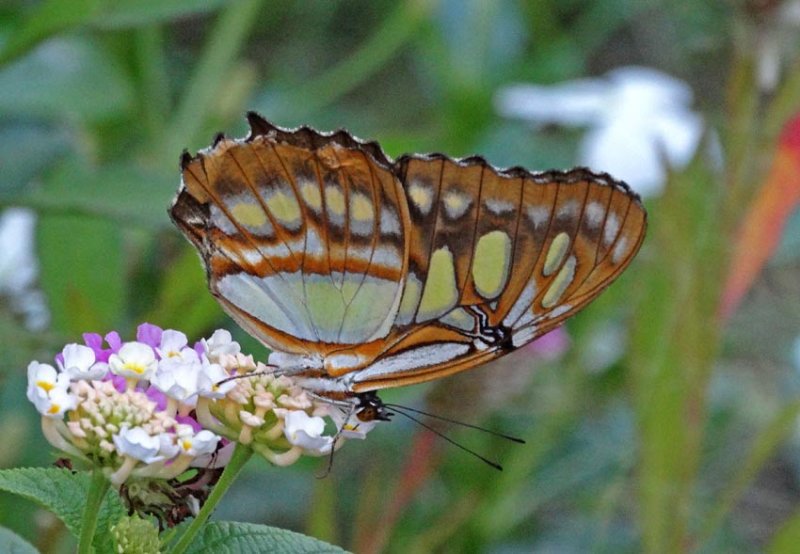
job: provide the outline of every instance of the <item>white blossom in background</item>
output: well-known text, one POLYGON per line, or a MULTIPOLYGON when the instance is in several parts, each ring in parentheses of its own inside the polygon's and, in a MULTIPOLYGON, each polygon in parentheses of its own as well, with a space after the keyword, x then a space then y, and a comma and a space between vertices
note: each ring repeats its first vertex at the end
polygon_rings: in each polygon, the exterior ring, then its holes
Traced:
POLYGON ((658 194, 666 181, 664 161, 672 167, 680 168, 686 165, 697 150, 704 127, 703 118, 691 109, 693 95, 689 86, 682 81, 653 69, 641 67, 624 67, 611 71, 602 78, 583 79, 552 85, 515 84, 500 89, 495 96, 496 110, 505 117, 523 119, 537 125, 555 124, 588 128, 580 144, 578 163, 625 181, 644 197, 658 194))
POLYGON ((776 90, 787 70, 791 70, 795 51, 797 34, 800 27, 800 0, 790 0, 777 3, 773 9, 767 8, 764 19, 759 27, 756 45, 756 80, 762 93, 771 94, 776 90))
POLYGON ((20 208, 9 208, 0 213, 0 295, 9 297, 13 309, 24 316, 26 326, 33 330, 43 330, 50 320, 43 293, 35 285, 39 270, 34 248, 35 240, 34 236, 36 219, 32 211, 20 208))

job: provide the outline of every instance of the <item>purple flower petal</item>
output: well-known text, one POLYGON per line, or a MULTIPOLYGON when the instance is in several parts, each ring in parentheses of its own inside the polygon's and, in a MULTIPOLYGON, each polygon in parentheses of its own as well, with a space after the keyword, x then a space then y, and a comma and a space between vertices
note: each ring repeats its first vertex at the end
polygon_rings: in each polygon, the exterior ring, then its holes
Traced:
POLYGON ((193 348, 200 358, 202 359, 203 355, 207 354, 207 350, 204 344, 200 341, 199 341, 195 343, 193 348))
POLYGON ((165 394, 153 386, 150 386, 146 391, 146 396, 152 401, 156 403, 157 409, 162 411, 166 408, 167 402, 167 398, 165 394))
POLYGON ((122 346, 122 342, 119 333, 115 331, 112 331, 105 335, 105 339, 111 349, 111 353, 117 353, 122 346))
POLYGON ((569 345, 570 339, 563 327, 559 327, 554 330, 547 333, 533 342, 529 347, 531 353, 547 360, 551 360, 556 359, 566 351, 569 345))
POLYGON ((84 333, 82 336, 84 340, 85 345, 93 349, 97 353, 103 350, 103 339, 101 335, 97 333, 84 333))
POLYGON ((163 332, 161 328, 155 325, 147 323, 143 323, 137 327, 137 336, 136 340, 155 348, 160 347, 162 335, 163 332))
POLYGON ((202 427, 197 420, 190 416, 176 415, 175 418, 176 421, 181 424, 190 425, 193 429, 195 433, 199 432, 202 428, 202 427))
POLYGON ((84 343, 94 351, 97 362, 107 363, 112 349, 103 349, 103 337, 96 333, 84 333, 83 335, 84 343))
POLYGON ((114 374, 110 372, 103 379, 103 381, 111 381, 114 387, 118 392, 123 393, 127 390, 127 382, 125 378, 114 374))

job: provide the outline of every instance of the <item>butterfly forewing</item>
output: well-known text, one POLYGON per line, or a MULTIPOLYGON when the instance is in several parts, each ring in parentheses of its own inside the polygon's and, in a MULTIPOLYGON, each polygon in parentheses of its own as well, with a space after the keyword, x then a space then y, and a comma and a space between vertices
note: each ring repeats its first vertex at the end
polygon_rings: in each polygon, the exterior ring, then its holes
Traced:
POLYGON ((623 185, 583 169, 535 174, 516 169, 498 172, 480 159, 468 159, 457 162, 433 157, 400 159, 411 219, 426 207, 428 194, 439 197, 438 213, 431 217, 436 223, 412 239, 412 251, 429 252, 429 260, 410 265, 424 292, 434 291, 427 305, 436 307, 440 312, 416 314, 410 327, 399 321, 382 358, 369 369, 354 376, 356 391, 397 386, 438 378, 497 357, 549 331, 596 296, 626 267, 644 237, 645 214, 637 198, 623 185), (448 195, 454 192, 470 194, 466 201, 448 202, 448 195), (437 174, 442 174, 440 182, 418 178, 437 174), (470 210, 454 211, 453 206, 475 206, 470 210), (473 185, 454 188, 452 183, 461 181, 473 185), (457 253, 450 264, 449 252, 457 253))
POLYGON ((274 357, 318 393, 339 396, 436 379, 478 365, 508 352, 549 331, 594 298, 629 264, 643 240, 647 218, 638 197, 621 183, 583 169, 535 173, 519 168, 497 170, 479 157, 456 160, 440 155, 410 155, 391 162, 376 143, 362 143, 343 131, 326 135, 307 128, 289 132, 250 114, 251 134, 246 140, 219 140, 213 148, 183 162, 183 186, 171 210, 174 220, 200 251, 207 268, 210 288, 230 314, 248 331, 278 352, 274 357))

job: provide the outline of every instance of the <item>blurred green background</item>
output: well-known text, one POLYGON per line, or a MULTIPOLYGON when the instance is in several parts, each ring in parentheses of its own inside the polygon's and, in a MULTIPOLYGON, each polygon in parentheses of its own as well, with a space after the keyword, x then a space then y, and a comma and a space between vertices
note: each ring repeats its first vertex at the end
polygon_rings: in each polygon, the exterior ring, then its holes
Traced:
MULTIPOLYGON (((780 138, 781 128, 800 112, 799 3, 792 1, 669 2, 622 0, 418 0, 404 1, 5 0, 0 7, 0 207, 33 210, 38 271, 28 280, 12 248, 24 246, 22 230, 9 231, 0 258, 0 467, 41 466, 54 462, 55 454, 39 433, 37 413, 25 400, 25 368, 30 359, 47 360, 86 331, 118 330, 129 339, 141 321, 182 330, 195 339, 225 325, 250 352, 263 356, 265 351, 233 325, 208 294, 196 254, 170 223, 165 210, 179 183, 178 156, 207 146, 217 131, 244 136, 244 111, 254 109, 281 126, 345 127, 360 137, 378 139, 390 155, 439 150, 455 156, 483 153, 492 163, 543 169, 580 164, 588 140, 604 125, 627 122, 613 110, 633 105, 610 89, 591 98, 596 114, 569 125, 554 114, 532 122, 504 97, 513 83, 551 85, 597 76, 627 65, 648 67, 682 80, 695 96, 674 102, 682 116, 705 128, 700 148, 646 188, 650 233, 631 269, 606 293, 566 326, 568 348, 529 347, 491 366, 431 385, 390 392, 385 398, 522 436, 528 444, 515 446, 469 431, 446 429, 458 441, 504 464, 500 473, 405 421, 380 426, 365 442, 351 442, 337 455, 331 476, 318 480, 326 461, 308 460, 286 469, 252 461, 215 516, 294 529, 359 552, 800 552, 800 224, 797 183, 763 219, 747 219, 753 204, 766 196, 777 151, 800 160, 798 145, 780 138), (745 221, 757 231, 766 220, 781 225, 740 259, 770 258, 728 319, 721 317, 723 291, 737 269, 735 253, 745 221)), ((73 544, 57 520, 17 497, 0 494, 0 521, 47 552, 68 552, 73 544)), ((673 160, 668 147, 649 136, 646 116, 635 111, 627 137, 647 146, 656 160, 673 160)), ((683 131, 668 125, 654 134, 668 142, 683 131)), ((622 141, 615 151, 632 159, 622 141)), ((662 107, 644 100, 648 113, 662 107)))

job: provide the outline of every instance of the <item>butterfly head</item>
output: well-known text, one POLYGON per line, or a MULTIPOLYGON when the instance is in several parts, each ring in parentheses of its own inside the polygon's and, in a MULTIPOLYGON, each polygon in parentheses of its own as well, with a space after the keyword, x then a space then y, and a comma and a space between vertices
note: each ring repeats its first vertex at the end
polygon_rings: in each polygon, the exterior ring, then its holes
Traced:
POLYGON ((393 413, 389 411, 382 401, 374 391, 358 394, 358 402, 355 414, 359 421, 363 422, 378 421, 390 421, 393 413))

